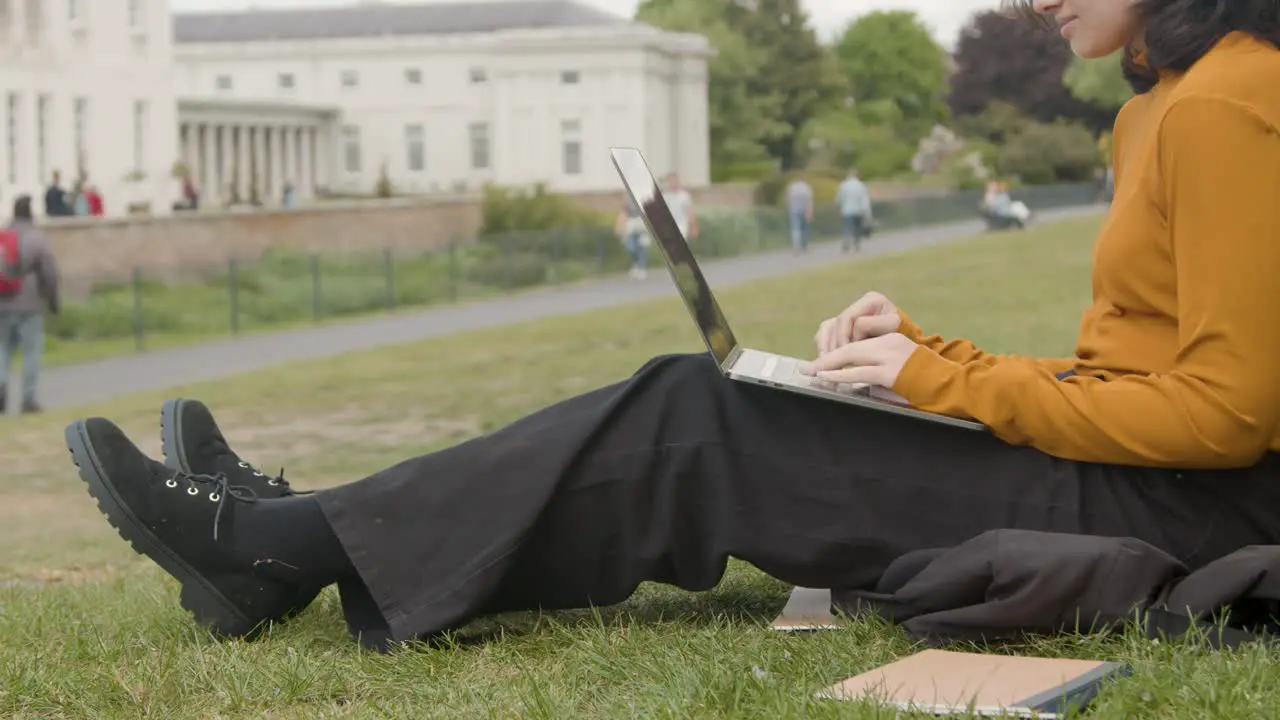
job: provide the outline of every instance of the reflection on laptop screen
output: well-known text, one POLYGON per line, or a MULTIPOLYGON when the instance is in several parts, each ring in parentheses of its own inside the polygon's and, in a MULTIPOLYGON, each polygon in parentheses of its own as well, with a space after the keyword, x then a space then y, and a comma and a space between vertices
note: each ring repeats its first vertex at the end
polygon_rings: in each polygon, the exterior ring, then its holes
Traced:
POLYGON ((719 365, 725 366, 737 342, 704 277, 683 234, 680 230, 666 202, 661 189, 641 153, 635 148, 612 148, 611 153, 615 165, 633 202, 638 206, 671 271, 678 290, 704 337, 709 349, 719 365))

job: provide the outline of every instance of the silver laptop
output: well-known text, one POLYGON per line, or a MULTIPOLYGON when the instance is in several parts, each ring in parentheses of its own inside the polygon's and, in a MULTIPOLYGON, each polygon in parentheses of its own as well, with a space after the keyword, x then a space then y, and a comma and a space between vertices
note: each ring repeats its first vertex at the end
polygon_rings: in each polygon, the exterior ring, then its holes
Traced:
POLYGON ((611 148, 612 160, 631 199, 639 209, 665 260, 677 288, 721 371, 730 379, 917 418, 973 430, 986 430, 985 426, 972 420, 961 419, 911 408, 903 398, 883 388, 861 385, 835 385, 800 373, 801 360, 741 346, 731 330, 666 202, 657 181, 640 151, 633 148, 611 148))

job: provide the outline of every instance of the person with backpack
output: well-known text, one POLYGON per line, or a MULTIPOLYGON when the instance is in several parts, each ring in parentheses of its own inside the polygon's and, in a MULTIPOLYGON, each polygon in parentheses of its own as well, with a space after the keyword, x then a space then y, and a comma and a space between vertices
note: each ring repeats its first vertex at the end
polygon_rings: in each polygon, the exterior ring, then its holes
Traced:
POLYGON ((34 223, 31 196, 21 195, 14 200, 12 221, 8 227, 0 229, 0 415, 7 411, 7 388, 13 356, 20 348, 23 362, 21 411, 25 414, 41 411, 37 399, 38 372, 44 337, 44 312, 46 308, 56 316, 60 309, 56 263, 47 239, 34 223))

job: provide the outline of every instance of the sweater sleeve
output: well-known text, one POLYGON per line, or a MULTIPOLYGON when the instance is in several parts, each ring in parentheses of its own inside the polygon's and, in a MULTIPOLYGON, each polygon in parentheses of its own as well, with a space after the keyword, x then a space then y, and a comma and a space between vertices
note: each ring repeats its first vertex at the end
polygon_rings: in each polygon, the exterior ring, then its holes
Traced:
POLYGON ((901 322, 898 332, 947 359, 960 364, 977 363, 987 365, 1000 361, 1024 362, 1043 368, 1056 375, 1074 367, 1076 358, 1037 358, 1026 356, 994 354, 981 350, 972 341, 961 339, 948 340, 938 335, 928 335, 903 312, 899 311, 901 322))
POLYGON ((1280 293, 1275 288, 1275 274, 1280 264, 1280 137, 1272 126, 1247 107, 1223 98, 1191 96, 1178 101, 1167 111, 1159 129, 1159 169, 1176 269, 1178 348, 1171 371, 1161 375, 1130 375, 1107 381, 1082 376, 1059 383, 1048 370, 1014 362, 960 364, 925 346, 914 350, 892 389, 921 409, 976 418, 1007 442, 1032 446, 1055 456, 1085 461, 1181 468, 1243 467, 1254 463, 1266 452, 1274 436, 1280 405, 1280 293))

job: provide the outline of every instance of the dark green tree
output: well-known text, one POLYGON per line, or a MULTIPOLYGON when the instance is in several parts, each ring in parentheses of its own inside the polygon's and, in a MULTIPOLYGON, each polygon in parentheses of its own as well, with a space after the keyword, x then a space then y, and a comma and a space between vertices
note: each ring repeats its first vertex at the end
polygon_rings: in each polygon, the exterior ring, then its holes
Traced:
POLYGON ((877 11, 861 16, 846 29, 835 45, 839 65, 858 103, 891 101, 901 110, 904 139, 914 142, 947 117, 946 94, 947 59, 945 53, 916 14, 909 11, 877 11))
POLYGON ((1073 56, 1067 44, 1058 36, 1026 22, 1011 19, 997 12, 978 14, 961 33, 954 57, 957 68, 951 79, 949 101, 952 113, 957 116, 978 114, 997 101, 1008 103, 1030 118, 1043 122, 1064 118, 1080 121, 1095 131, 1111 127, 1115 113, 1078 99, 1064 86, 1063 77, 1073 56))
POLYGON ((848 91, 833 54, 820 43, 799 0, 731 0, 726 7, 728 23, 740 32, 749 47, 761 51, 763 63, 748 85, 753 96, 774 99, 778 102, 776 118, 786 127, 765 143, 771 156, 779 160, 785 169, 795 167, 801 158, 797 141, 802 128, 812 119, 819 116, 845 99, 848 91))
POLYGON ((781 103, 778 95, 755 92, 752 80, 766 63, 768 54, 758 48, 750 46, 740 31, 728 23, 730 0, 644 0, 638 7, 637 20, 667 30, 698 33, 708 38, 716 53, 708 62, 708 105, 711 160, 714 174, 725 172, 733 166, 769 160, 768 143, 786 135, 788 128, 779 118, 781 103))

